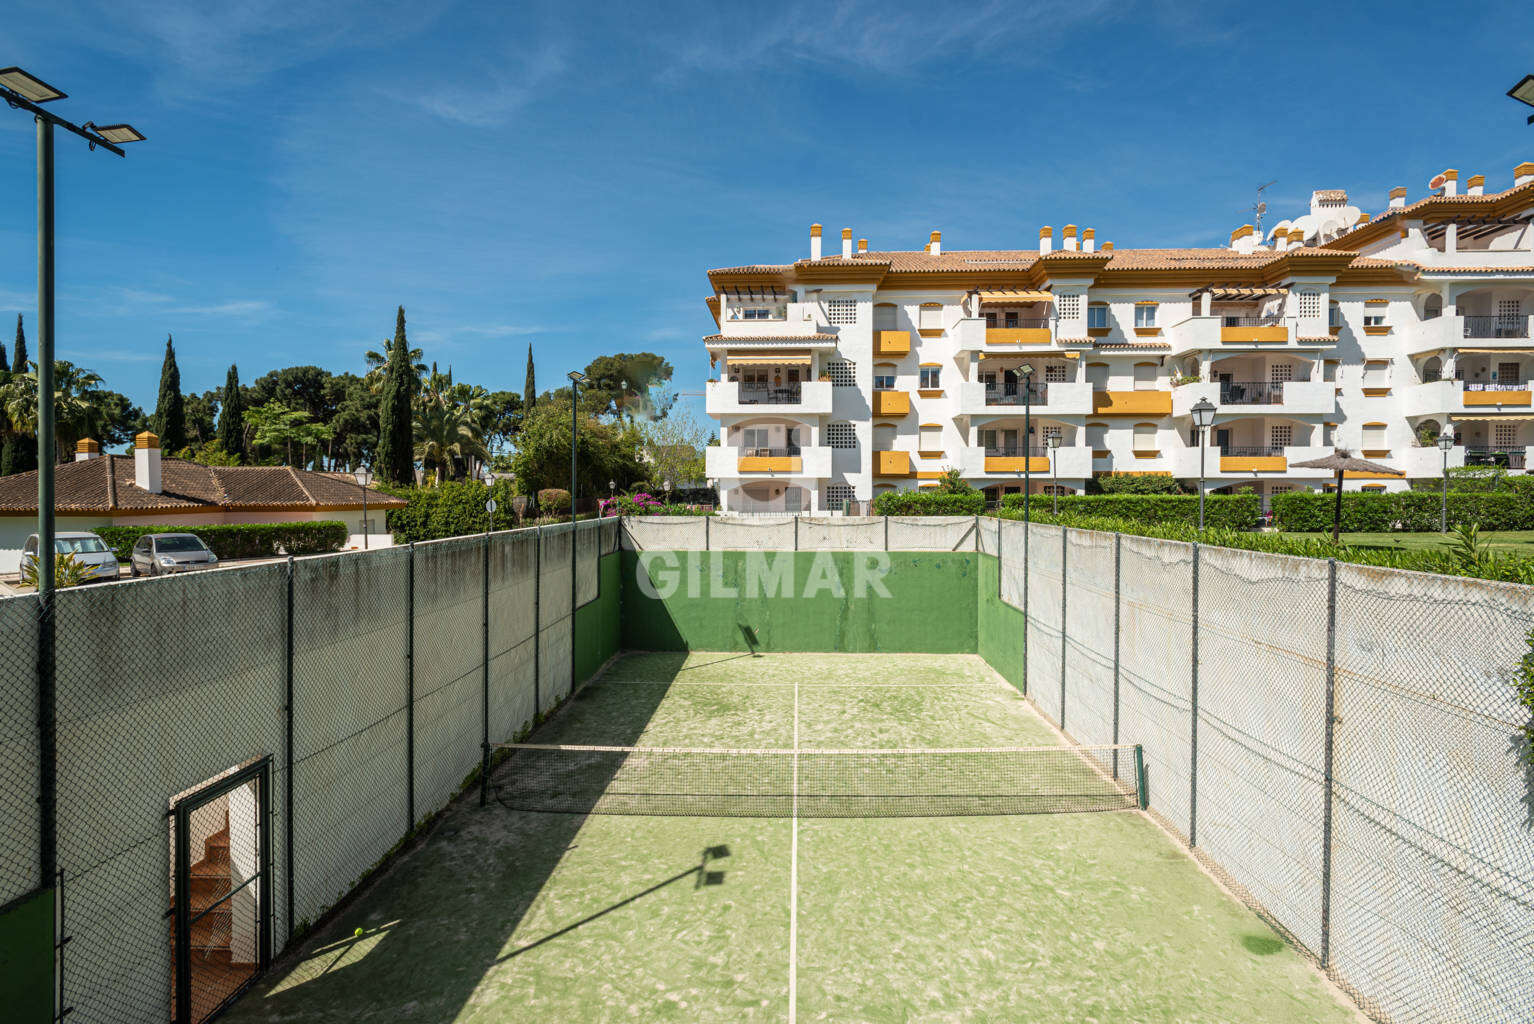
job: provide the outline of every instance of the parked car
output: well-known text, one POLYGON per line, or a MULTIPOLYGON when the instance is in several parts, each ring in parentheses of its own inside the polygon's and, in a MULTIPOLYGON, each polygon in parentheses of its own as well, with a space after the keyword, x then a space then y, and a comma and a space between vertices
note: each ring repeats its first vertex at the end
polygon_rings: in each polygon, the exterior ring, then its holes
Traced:
MULTIPOLYGON (((69 554, 90 569, 86 580, 117 579, 119 575, 119 564, 111 548, 96 534, 89 532, 60 532, 55 535, 55 550, 57 554, 69 554)), ((31 534, 25 544, 20 561, 20 570, 24 573, 36 562, 39 538, 37 534, 31 534)))
POLYGON ((200 570, 217 566, 218 559, 201 538, 189 533, 148 534, 139 538, 130 552, 130 574, 134 576, 167 574, 200 570))

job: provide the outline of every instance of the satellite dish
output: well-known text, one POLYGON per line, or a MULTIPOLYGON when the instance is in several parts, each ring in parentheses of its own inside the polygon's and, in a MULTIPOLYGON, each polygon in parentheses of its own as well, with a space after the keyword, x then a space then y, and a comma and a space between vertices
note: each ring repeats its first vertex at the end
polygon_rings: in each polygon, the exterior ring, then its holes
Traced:
POLYGON ((1447 178, 1442 174, 1438 174, 1431 179, 1429 183, 1429 189, 1436 190, 1445 186, 1447 178))

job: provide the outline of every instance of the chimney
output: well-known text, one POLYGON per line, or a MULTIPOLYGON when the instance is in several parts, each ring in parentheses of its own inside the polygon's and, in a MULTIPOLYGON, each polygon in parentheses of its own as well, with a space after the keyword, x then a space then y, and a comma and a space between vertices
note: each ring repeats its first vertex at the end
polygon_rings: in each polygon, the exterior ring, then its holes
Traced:
POLYGON ((134 439, 135 459, 135 469, 134 484, 144 490, 154 493, 162 493, 160 438, 153 433, 146 430, 136 435, 134 439))
POLYGON ((822 253, 822 225, 816 223, 811 225, 810 232, 810 260, 820 260, 822 253))
POLYGON ((1534 182, 1534 162, 1523 162, 1516 166, 1513 171, 1514 179, 1514 188, 1534 182))
POLYGON ((1052 249, 1052 226, 1045 226, 1040 228, 1039 237, 1039 251, 1040 255, 1049 253, 1052 249))
POLYGON ((1406 204, 1406 200, 1408 189, 1404 186, 1399 186, 1390 190, 1389 197, 1389 207, 1394 208, 1404 207, 1406 204))
POLYGON ((842 231, 842 257, 845 259, 850 259, 852 254, 852 233, 850 228, 844 228, 842 231))
POLYGON ((1067 251, 1076 251, 1078 248, 1077 231, 1077 226, 1072 224, 1068 224, 1063 228, 1062 248, 1067 251))
POLYGON ((937 230, 933 230, 930 235, 930 239, 928 249, 931 254, 935 256, 941 254, 941 233, 937 230))
POLYGON ((1101 251, 1105 253, 1113 251, 1113 243, 1110 241, 1105 241, 1102 246, 1101 251))
POLYGON ((1480 195, 1484 194, 1485 175, 1481 174, 1470 176, 1466 183, 1466 195, 1480 195))
POLYGON ((1455 196, 1458 192, 1458 170, 1450 168, 1441 173, 1444 180, 1443 188, 1445 196, 1455 196))
POLYGON ((1083 230, 1082 235, 1082 251, 1089 253, 1094 252, 1095 248, 1095 229, 1088 228, 1083 230))
POLYGON ((1298 227, 1292 227, 1289 232, 1289 248, 1298 248, 1304 246, 1304 230, 1298 227))
POLYGON ((77 441, 76 448, 75 461, 86 461, 100 456, 100 447, 98 442, 89 438, 83 438, 77 441))
POLYGON ((1369 223, 1372 219, 1372 215, 1367 212, 1363 212, 1355 223, 1355 227, 1369 223))
POLYGON ((868 242, 866 238, 862 239, 859 239, 857 245, 857 252, 861 254, 866 254, 868 250, 868 242))

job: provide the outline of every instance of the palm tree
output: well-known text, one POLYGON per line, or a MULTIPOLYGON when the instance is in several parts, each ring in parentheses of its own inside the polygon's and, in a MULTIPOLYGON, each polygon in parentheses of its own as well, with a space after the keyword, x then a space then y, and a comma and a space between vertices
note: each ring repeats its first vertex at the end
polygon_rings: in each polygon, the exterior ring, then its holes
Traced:
POLYGON ((471 460, 485 458, 487 454, 475 420, 467 406, 446 401, 433 397, 428 397, 418 404, 414 418, 415 456, 421 463, 423 472, 432 471, 438 483, 461 465, 467 467, 471 460))
MULTIPOLYGON (((106 425, 106 410, 100 396, 103 379, 94 372, 64 360, 55 360, 54 391, 56 448, 55 461, 59 461, 59 453, 72 453, 77 440, 99 434, 106 425)), ((37 406, 37 363, 29 362, 29 372, 13 375, 0 390, 0 401, 13 430, 27 436, 36 436, 37 406)))
MULTIPOLYGON (((393 345, 393 339, 385 338, 382 350, 367 350, 364 355, 365 364, 368 368, 363 379, 374 394, 381 391, 393 345)), ((407 354, 411 367, 418 382, 426 376, 428 369, 423 360, 423 350, 419 348, 409 348, 407 354)))

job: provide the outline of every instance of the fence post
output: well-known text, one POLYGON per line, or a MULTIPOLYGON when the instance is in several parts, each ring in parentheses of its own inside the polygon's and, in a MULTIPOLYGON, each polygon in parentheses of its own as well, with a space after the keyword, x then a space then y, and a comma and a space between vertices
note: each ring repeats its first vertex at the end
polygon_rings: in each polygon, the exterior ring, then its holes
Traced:
MULTIPOLYGON (((1002 599, 1004 595, 1004 585, 1003 581, 1004 567, 1004 551, 1003 547, 1004 525, 1005 520, 998 518, 998 527, 996 556, 998 561, 998 599, 1002 599)), ((1026 607, 1026 595, 1025 597, 1025 609, 1026 607)))
POLYGON ((1066 654, 1067 632, 1067 596, 1068 588, 1066 580, 1068 543, 1068 528, 1061 526, 1061 619, 1060 686, 1060 729, 1066 732, 1066 654))
POLYGON ((711 515, 704 515, 705 551, 711 550, 710 523, 711 515))
POLYGON ((407 835, 415 826, 414 791, 414 702, 414 683, 415 625, 414 600, 415 542, 410 542, 407 551, 406 594, 406 650, 405 657, 406 679, 406 753, 407 785, 407 835))
MULTIPOLYGON (((1121 619, 1121 548, 1122 534, 1114 533, 1114 603, 1113 626, 1113 674, 1112 743, 1116 745, 1120 742, 1120 669, 1121 619)), ((1114 777, 1118 778, 1118 752, 1114 752, 1114 777)))
POLYGON ((1029 630, 1030 626, 1029 611, 1030 569, 1029 563, 1030 523, 1026 518, 1023 523, 1023 600, 1022 604, 1023 620, 1023 646, 1022 691, 1025 699, 1028 695, 1029 630))
POLYGON ((889 552, 889 516, 886 515, 883 520, 883 547, 885 552, 889 552))
POLYGON ((570 588, 570 641, 569 694, 573 695, 576 687, 576 624, 578 565, 578 536, 579 524, 572 514, 572 522, 570 566, 571 581, 570 588))
POLYGON ((534 703, 532 727, 536 729, 540 712, 541 658, 541 564, 542 540, 541 525, 535 525, 535 554, 533 612, 533 665, 534 669, 533 688, 534 703))
POLYGON ((285 759, 284 828, 284 866, 286 926, 287 938, 291 940, 294 930, 295 889, 294 838, 294 668, 295 654, 294 631, 295 622, 294 605, 294 558, 289 554, 286 561, 285 586, 285 608, 284 755, 285 759))
POLYGON ((39 826, 40 830, 38 849, 39 865, 38 888, 48 886, 57 877, 57 805, 56 666, 55 593, 38 594, 38 617, 39 633, 36 668, 37 672, 39 774, 38 783, 39 826))
POLYGON ((482 567, 482 751, 480 781, 480 807, 486 806, 487 800, 488 779, 490 755, 489 724, 489 674, 490 654, 489 625, 490 563, 490 534, 488 529, 483 536, 482 567))
POLYGON ((792 517, 793 527, 793 549, 796 553, 799 549, 799 531, 798 526, 799 518, 797 514, 792 517))
POLYGON ((1332 557, 1328 563, 1327 626, 1324 743, 1324 801, 1323 808, 1320 949, 1320 963, 1323 969, 1329 967, 1330 947, 1330 919, 1334 778, 1334 744, 1336 671, 1337 561, 1332 557))
POLYGON ((1190 798, 1189 821, 1189 846, 1196 846, 1197 809, 1198 736, 1198 710, 1199 610, 1199 585, 1200 545, 1195 542, 1192 546, 1191 654, 1190 723, 1190 798))

